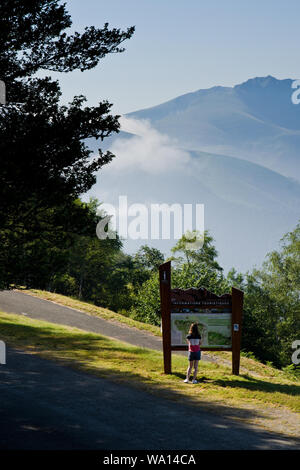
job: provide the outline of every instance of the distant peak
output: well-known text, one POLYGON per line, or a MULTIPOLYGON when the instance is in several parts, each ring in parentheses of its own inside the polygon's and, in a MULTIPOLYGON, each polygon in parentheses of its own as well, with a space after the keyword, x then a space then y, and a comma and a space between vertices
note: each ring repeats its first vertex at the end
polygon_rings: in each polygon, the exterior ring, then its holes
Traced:
POLYGON ((289 87, 292 80, 290 79, 278 79, 270 75, 263 77, 255 77, 235 86, 234 88, 239 89, 243 88, 244 89, 258 88, 262 88, 278 86, 285 86, 289 81, 289 87))

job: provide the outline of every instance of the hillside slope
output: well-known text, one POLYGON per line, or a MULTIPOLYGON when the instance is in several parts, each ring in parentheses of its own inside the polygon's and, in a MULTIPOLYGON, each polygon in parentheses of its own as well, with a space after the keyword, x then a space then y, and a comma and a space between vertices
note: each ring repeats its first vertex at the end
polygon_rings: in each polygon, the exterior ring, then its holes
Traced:
MULTIPOLYGON (((186 161, 184 163, 168 161, 159 171, 152 172, 144 161, 141 153, 141 159, 126 160, 127 150, 123 157, 123 142, 129 142, 125 139, 119 141, 118 158, 102 171, 92 193, 102 201, 111 203, 118 207, 118 195, 127 195, 129 205, 135 203, 145 203, 149 209, 149 227, 150 225, 150 205, 156 203, 179 204, 204 204, 205 218, 205 228, 210 230, 216 240, 216 245, 220 255, 220 263, 226 270, 233 266, 241 270, 247 270, 255 264, 259 265, 270 250, 274 249, 285 232, 294 228, 298 220, 300 201, 300 185, 297 181, 290 179, 259 165, 237 158, 197 151, 185 152, 186 161)), ((143 243, 147 243, 167 253, 176 242, 171 231, 171 240, 125 240, 125 249, 130 252, 134 251, 143 243)), ((163 165, 161 157, 158 164, 163 165)), ((141 148, 144 143, 141 137, 141 148)), ((129 223, 133 218, 127 218, 129 223)))

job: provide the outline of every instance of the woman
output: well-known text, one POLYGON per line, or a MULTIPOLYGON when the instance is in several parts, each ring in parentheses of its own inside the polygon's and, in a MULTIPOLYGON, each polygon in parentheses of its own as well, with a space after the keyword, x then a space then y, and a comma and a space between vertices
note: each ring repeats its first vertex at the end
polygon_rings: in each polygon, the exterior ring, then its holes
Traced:
POLYGON ((197 384, 196 376, 197 378, 198 365, 201 355, 200 344, 201 346, 201 336, 199 332, 197 323, 192 323, 190 327, 189 332, 186 338, 188 342, 189 348, 189 353, 188 357, 189 361, 189 366, 187 370, 186 378, 183 382, 188 383, 193 368, 194 366, 194 372, 192 384, 197 384))

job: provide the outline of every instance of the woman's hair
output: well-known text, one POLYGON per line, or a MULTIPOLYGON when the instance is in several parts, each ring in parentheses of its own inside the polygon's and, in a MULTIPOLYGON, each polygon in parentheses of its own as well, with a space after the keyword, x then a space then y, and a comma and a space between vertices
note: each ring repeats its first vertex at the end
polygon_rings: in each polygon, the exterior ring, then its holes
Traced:
POLYGON ((192 323, 189 330, 189 334, 193 336, 193 337, 197 337, 198 335, 200 338, 200 334, 198 328, 198 324, 196 323, 192 323))

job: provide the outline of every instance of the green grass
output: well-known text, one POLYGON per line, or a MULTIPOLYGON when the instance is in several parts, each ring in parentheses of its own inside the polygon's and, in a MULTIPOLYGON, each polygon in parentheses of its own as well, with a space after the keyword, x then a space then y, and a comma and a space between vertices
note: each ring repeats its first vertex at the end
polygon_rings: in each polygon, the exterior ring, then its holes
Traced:
MULTIPOLYGON (((45 300, 53 301, 61 305, 76 309, 84 312, 90 315, 97 316, 112 322, 118 322, 129 327, 138 329, 155 335, 156 336, 161 337, 161 332, 159 327, 149 324, 137 321, 108 309, 96 306, 91 303, 78 300, 78 299, 55 293, 36 289, 26 289, 25 292, 29 294, 45 300)), ((241 355, 240 363, 242 368, 246 373, 255 374, 268 377, 278 377, 290 379, 291 378, 291 374, 279 370, 273 367, 267 366, 258 361, 257 359, 241 355)), ((231 362, 231 352, 224 352, 214 351, 210 353, 218 359, 223 359, 227 362, 231 362)))
POLYGON ((115 312, 106 308, 96 306, 91 303, 78 300, 78 299, 51 292, 34 289, 22 290, 23 294, 24 292, 42 299, 52 301, 62 305, 82 311, 90 315, 97 316, 109 321, 122 323, 122 324, 153 334, 156 336, 161 336, 160 328, 156 326, 149 324, 137 321, 131 318, 115 312))
MULTIPOLYGON (((186 358, 178 355, 173 355, 172 361, 173 375, 163 375, 163 362, 162 353, 145 348, 141 348, 107 338, 98 334, 90 333, 74 328, 31 319, 22 315, 8 314, 0 311, 0 338, 13 347, 19 347, 32 353, 36 353, 46 358, 58 361, 81 370, 115 381, 147 390, 152 393, 157 393, 171 399, 213 408, 224 408, 230 406, 230 413, 241 411, 243 407, 248 407, 248 411, 256 406, 269 406, 300 412, 300 383, 296 381, 287 379, 283 373, 273 374, 272 368, 264 365, 259 378, 249 373, 236 376, 231 375, 231 367, 223 365, 201 361, 198 376, 201 382, 197 385, 183 384, 187 363, 186 358)), ((256 363, 256 371, 260 367, 256 363)))

